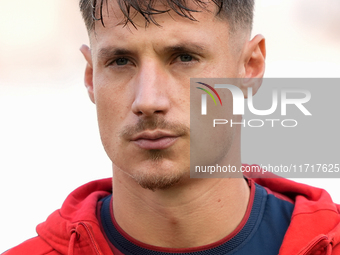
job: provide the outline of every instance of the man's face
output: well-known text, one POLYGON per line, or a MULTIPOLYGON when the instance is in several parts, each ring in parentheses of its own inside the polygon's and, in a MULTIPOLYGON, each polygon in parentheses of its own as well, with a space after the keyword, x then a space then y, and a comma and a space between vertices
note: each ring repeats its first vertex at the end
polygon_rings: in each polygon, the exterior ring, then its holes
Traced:
POLYGON ((138 15, 132 19, 138 27, 138 31, 131 25, 125 26, 119 25, 123 18, 119 8, 115 2, 108 7, 109 13, 104 16, 105 28, 97 21, 95 30, 90 33, 92 58, 93 78, 93 100, 97 107, 98 120, 102 142, 107 153, 114 165, 138 181, 143 187, 153 189, 166 188, 189 176, 190 160, 190 78, 199 77, 239 77, 239 68, 241 64, 235 50, 231 51, 228 24, 225 20, 215 17, 214 6, 211 12, 203 11, 195 14, 196 22, 179 16, 173 12, 158 15, 154 16, 160 27, 152 24, 145 28, 144 18, 138 15))

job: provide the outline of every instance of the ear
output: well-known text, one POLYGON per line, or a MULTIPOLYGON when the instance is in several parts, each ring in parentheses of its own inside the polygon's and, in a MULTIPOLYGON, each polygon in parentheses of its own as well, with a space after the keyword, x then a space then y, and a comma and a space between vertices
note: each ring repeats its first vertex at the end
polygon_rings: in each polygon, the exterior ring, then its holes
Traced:
POLYGON ((246 44, 243 56, 244 62, 244 76, 242 80, 241 88, 246 98, 248 97, 248 88, 251 87, 254 96, 262 84, 262 79, 264 74, 265 68, 265 59, 266 55, 265 38, 261 35, 256 35, 253 39, 246 44))
POLYGON ((89 96, 92 102, 95 103, 93 89, 93 71, 92 58, 91 51, 89 47, 85 45, 82 45, 80 49, 87 62, 85 70, 85 75, 84 79, 85 85, 87 89, 89 96))

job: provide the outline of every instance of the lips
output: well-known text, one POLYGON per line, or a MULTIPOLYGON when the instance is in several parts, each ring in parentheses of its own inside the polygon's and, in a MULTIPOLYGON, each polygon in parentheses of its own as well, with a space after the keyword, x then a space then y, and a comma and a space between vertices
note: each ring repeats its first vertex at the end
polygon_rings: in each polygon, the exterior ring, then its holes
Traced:
POLYGON ((168 148, 174 144, 177 140, 178 136, 175 135, 170 133, 160 131, 156 131, 152 132, 148 131, 149 132, 144 132, 139 134, 131 139, 132 142, 139 147, 143 149, 149 150, 164 149, 168 148))

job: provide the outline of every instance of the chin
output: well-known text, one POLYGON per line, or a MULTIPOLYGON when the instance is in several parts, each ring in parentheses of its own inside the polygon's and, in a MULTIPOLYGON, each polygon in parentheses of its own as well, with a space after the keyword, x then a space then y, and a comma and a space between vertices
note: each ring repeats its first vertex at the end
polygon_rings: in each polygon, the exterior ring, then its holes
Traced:
POLYGON ((157 158, 157 162, 152 162, 152 164, 148 164, 141 169, 136 170, 131 176, 141 187, 154 191, 157 190, 164 190, 169 189, 177 185, 184 179, 188 176, 190 176, 189 168, 185 169, 181 168, 170 163, 157 158))

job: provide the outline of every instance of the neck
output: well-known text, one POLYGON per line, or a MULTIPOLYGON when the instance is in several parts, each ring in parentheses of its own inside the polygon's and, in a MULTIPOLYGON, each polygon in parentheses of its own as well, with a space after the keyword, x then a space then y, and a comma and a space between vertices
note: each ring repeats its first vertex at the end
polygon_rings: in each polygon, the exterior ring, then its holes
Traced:
POLYGON ((139 188, 133 186, 119 170, 114 174, 113 183, 113 205, 114 215, 117 222, 124 231, 132 237, 144 243, 156 246, 174 248, 184 248, 200 246, 210 244, 220 240, 232 232, 240 223, 246 211, 249 198, 249 188, 246 182, 243 178, 214 179, 196 179, 192 181, 184 187, 171 188, 165 191, 152 191, 139 188))
MULTIPOLYGON (((250 190, 244 178, 223 178, 187 179, 166 190, 162 190, 150 191, 139 186, 133 179, 123 172, 114 167, 113 188, 113 209, 115 219, 119 225, 127 234, 141 242, 151 245, 170 248, 184 248, 195 247, 210 244, 219 241, 235 230, 242 220, 246 212, 250 194, 250 190)), ((223 162, 225 166, 230 163, 239 167, 241 166, 239 140, 237 140, 227 158, 223 162)))

